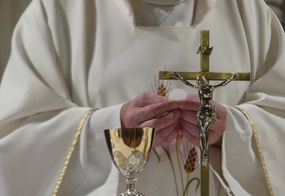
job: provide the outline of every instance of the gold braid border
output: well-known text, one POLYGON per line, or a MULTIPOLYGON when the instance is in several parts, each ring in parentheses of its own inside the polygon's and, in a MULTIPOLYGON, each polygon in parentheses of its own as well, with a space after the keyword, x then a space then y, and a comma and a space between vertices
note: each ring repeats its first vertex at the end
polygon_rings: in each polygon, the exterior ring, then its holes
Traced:
POLYGON ((257 148, 261 162, 265 177, 267 185, 269 190, 270 196, 274 196, 274 192, 273 191, 272 186, 268 172, 265 161, 262 151, 258 136, 257 132, 256 127, 252 119, 248 113, 243 109, 239 107, 235 107, 240 111, 241 111, 246 118, 247 118, 251 125, 253 133, 257 148))
POLYGON ((52 194, 52 196, 56 196, 59 190, 65 174, 68 166, 70 162, 70 160, 75 149, 77 143, 79 139, 79 137, 82 131, 82 129, 87 119, 96 109, 89 109, 85 114, 82 119, 81 119, 76 132, 73 139, 72 143, 66 156, 64 164, 60 172, 59 176, 57 180, 56 185, 52 194))

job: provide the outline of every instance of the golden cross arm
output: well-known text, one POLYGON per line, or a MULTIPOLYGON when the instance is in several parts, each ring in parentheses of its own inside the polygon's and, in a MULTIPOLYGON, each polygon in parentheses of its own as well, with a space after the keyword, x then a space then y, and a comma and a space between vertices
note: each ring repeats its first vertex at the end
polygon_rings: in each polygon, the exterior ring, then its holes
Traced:
POLYGON ((230 78, 233 74, 238 73, 240 77, 235 80, 245 81, 249 81, 250 79, 250 73, 244 72, 227 72, 229 73, 223 72, 186 72, 168 71, 160 71, 159 74, 159 79, 164 80, 172 80, 170 79, 176 80, 172 73, 175 72, 179 73, 184 79, 189 80, 197 80, 195 79, 199 76, 206 76, 204 77, 208 80, 226 80, 230 78))

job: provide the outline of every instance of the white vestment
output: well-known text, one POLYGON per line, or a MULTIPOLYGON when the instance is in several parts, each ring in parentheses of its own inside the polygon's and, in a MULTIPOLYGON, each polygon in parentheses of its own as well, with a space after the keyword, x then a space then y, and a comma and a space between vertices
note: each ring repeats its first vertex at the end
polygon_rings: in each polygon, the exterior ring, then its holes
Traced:
MULTIPOLYGON (((0 95, 0 196, 47 196, 52 194, 81 119, 90 108, 100 108, 87 118, 61 184, 58 195, 71 196, 106 196, 115 195, 125 188, 125 183, 110 159, 103 131, 108 128, 120 127, 120 110, 123 103, 146 91, 156 93, 160 85, 166 86, 166 95, 171 89, 184 88, 187 92, 197 93, 195 89, 185 86, 179 81, 162 81, 158 79, 159 70, 188 71, 200 71, 200 57, 196 54, 200 43, 200 30, 210 30, 210 43, 214 48, 210 63, 210 70, 217 72, 251 72, 251 81, 235 81, 214 91, 214 100, 224 105, 228 109, 227 127, 223 137, 221 149, 212 147, 210 152, 211 174, 211 195, 268 195, 271 187, 275 195, 285 194, 284 150, 285 128, 285 92, 284 88, 285 74, 285 42, 283 30, 276 17, 262 0, 199 0, 192 10, 193 16, 179 25, 167 26, 174 21, 162 26, 137 26, 133 9, 128 0, 34 0, 21 18, 14 32, 11 56, 1 84, 0 95), (247 117, 236 106, 247 112, 247 117)), ((184 171, 181 179, 177 158, 184 164, 187 157, 182 156, 190 145, 183 138, 179 144, 177 157, 175 140, 168 148, 172 158, 176 177, 166 153, 162 148, 157 148, 158 156, 153 151, 145 169, 139 174, 137 186, 139 190, 150 196, 162 195, 167 196, 181 195, 186 183, 187 176, 184 171)), ((196 193, 196 179, 190 186, 189 195, 199 195, 199 187, 196 193)), ((199 167, 189 175, 189 179, 199 177, 199 167)))

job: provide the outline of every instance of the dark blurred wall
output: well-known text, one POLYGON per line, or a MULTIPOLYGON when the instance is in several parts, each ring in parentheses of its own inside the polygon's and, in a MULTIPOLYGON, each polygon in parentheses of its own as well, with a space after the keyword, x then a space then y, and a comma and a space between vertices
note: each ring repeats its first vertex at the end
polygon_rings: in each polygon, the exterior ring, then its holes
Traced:
POLYGON ((279 19, 283 26, 284 29, 285 25, 285 0, 265 0, 265 1, 272 9, 275 13, 279 19))
POLYGON ((19 18, 22 14, 31 0, 0 0, 0 80, 7 63, 10 52, 11 39, 12 33, 17 22, 19 18))

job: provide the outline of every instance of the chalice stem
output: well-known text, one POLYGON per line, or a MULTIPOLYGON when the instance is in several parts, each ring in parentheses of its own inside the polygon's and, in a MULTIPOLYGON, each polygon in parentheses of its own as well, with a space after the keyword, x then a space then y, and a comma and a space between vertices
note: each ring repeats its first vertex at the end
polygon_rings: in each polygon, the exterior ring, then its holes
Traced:
POLYGON ((144 194, 137 191, 135 187, 135 184, 137 180, 137 178, 128 178, 126 179, 127 189, 125 193, 122 193, 118 196, 145 196, 144 194))
POLYGON ((135 183, 137 180, 137 178, 127 178, 126 181, 127 187, 127 191, 132 192, 136 192, 135 183))

